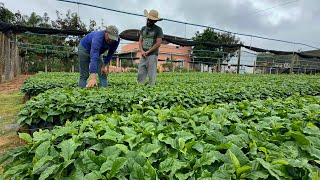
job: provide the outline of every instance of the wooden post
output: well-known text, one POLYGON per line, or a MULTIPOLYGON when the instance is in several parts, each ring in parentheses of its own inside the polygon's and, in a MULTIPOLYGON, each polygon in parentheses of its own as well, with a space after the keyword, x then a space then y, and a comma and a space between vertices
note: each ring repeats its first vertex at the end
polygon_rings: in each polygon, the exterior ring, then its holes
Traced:
POLYGON ((10 67, 9 80, 13 79, 14 75, 14 53, 13 42, 11 42, 11 37, 10 37, 8 42, 9 42, 10 53, 9 55, 10 63, 10 67))
POLYGON ((298 64, 299 65, 298 74, 300 74, 300 66, 301 66, 299 62, 299 56, 297 55, 295 55, 295 60, 296 64, 298 64))
POLYGON ((304 74, 306 74, 306 65, 304 69, 304 74))
POLYGON ((116 72, 119 72, 119 58, 116 58, 116 72))
POLYGON ((5 40, 4 43, 5 41, 4 46, 5 48, 4 55, 5 53, 4 58, 5 64, 4 62, 5 70, 5 80, 9 80, 10 78, 10 66, 11 68, 10 59, 10 38, 6 36, 4 36, 5 40))
POLYGON ((2 73, 4 58, 4 34, 0 32, 0 45, 1 43, 0 50, 0 84, 2 81, 2 77, 3 71, 2 73))
POLYGON ((296 54, 295 55, 294 53, 291 61, 291 65, 290 74, 293 74, 293 67, 295 62, 296 54))
POLYGON ((237 70, 237 74, 239 74, 240 66, 241 57, 240 59, 241 53, 241 47, 240 45, 238 52, 238 57, 237 70))
POLYGON ((255 74, 256 65, 256 61, 254 61, 253 74, 255 74))
POLYGON ((17 37, 15 34, 15 41, 14 45, 15 53, 14 55, 16 64, 15 69, 16 72, 15 77, 18 77, 16 76, 21 75, 21 66, 22 62, 20 57, 19 55, 19 51, 17 43, 17 37))
POLYGON ((75 70, 75 67, 74 62, 75 64, 74 56, 72 59, 72 72, 76 71, 75 70))
POLYGON ((46 53, 45 66, 45 73, 49 72, 48 71, 48 51, 46 47, 46 53))

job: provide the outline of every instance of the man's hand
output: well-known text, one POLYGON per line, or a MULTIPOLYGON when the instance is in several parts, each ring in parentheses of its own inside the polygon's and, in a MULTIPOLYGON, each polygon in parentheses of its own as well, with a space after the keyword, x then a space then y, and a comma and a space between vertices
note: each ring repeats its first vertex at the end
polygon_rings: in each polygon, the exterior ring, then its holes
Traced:
POLYGON ((141 53, 142 56, 145 57, 147 56, 147 53, 146 52, 142 50, 141 53))
POLYGON ((86 86, 87 87, 93 87, 97 85, 96 76, 96 74, 95 73, 91 73, 90 75, 90 79, 86 86))
POLYGON ((101 74, 105 75, 107 73, 106 66, 103 62, 103 64, 101 68, 101 74))
POLYGON ((149 50, 145 52, 145 53, 147 57, 150 52, 149 50))

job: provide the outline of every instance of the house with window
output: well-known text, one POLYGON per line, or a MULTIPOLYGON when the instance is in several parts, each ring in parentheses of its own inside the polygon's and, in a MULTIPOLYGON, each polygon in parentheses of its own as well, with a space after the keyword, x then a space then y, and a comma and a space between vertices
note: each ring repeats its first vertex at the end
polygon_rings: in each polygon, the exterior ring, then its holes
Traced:
MULTIPOLYGON (((169 68, 173 67, 172 68, 173 72, 174 71, 178 69, 184 69, 182 68, 188 69, 190 68, 191 54, 191 47, 187 47, 168 44, 162 44, 159 49, 158 62, 158 70, 162 72, 163 71, 169 71, 168 67, 169 68)), ((141 54, 139 50, 139 46, 138 42, 132 42, 134 43, 127 44, 123 46, 122 45, 121 52, 120 52, 116 54, 118 58, 118 63, 121 64, 121 61, 126 60, 131 65, 138 64, 141 56, 141 54)))

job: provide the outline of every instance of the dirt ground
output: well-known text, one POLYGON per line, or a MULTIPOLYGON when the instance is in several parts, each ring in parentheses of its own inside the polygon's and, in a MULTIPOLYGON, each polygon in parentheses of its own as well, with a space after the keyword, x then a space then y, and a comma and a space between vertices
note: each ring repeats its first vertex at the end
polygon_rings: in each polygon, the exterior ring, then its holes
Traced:
POLYGON ((22 87, 24 80, 32 76, 30 75, 21 75, 17 77, 10 81, 4 82, 5 83, 0 83, 0 92, 2 93, 16 91, 20 89, 22 87))

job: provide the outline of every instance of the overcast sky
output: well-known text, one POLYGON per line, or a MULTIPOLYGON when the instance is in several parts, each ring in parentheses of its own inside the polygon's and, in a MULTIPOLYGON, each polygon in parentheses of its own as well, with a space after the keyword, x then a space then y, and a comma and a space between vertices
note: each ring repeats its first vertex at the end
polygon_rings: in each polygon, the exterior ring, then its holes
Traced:
MULTIPOLYGON (((235 32, 260 36, 277 39, 302 43, 320 48, 320 0, 265 0, 261 1, 257 0, 115 0, 93 0, 89 1, 79 0, 70 0, 72 1, 86 3, 98 6, 140 14, 143 14, 144 9, 150 10, 154 9, 158 10, 161 17, 191 23, 199 24, 235 32)), ((56 9, 65 14, 68 9, 74 12, 79 12, 81 19, 85 22, 89 22, 90 19, 96 20, 99 26, 102 20, 104 25, 114 24, 122 31, 128 29, 139 29, 145 24, 146 18, 118 13, 100 9, 53 0, 0 0, 4 3, 5 7, 14 12, 20 10, 22 14, 29 14, 32 12, 42 15, 47 12, 50 18, 54 20, 56 9)), ((242 36, 238 36, 244 44, 268 49, 298 51, 296 50, 310 50, 310 48, 303 46, 283 43, 242 36)), ((175 23, 166 21, 162 21, 157 24, 162 27, 165 34, 191 38, 197 30, 202 32, 203 28, 175 23)))

